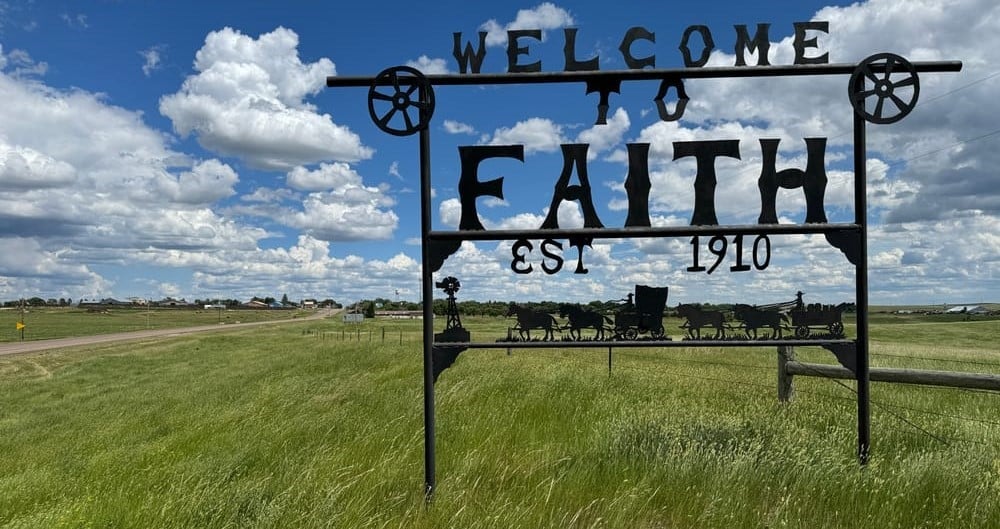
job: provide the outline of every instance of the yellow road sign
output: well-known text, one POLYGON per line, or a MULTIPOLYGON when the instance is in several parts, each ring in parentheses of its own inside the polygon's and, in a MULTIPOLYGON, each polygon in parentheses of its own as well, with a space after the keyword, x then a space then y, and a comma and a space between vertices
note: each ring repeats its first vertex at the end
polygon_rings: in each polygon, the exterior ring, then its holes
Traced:
POLYGON ((21 330, 25 328, 25 324, 21 322, 17 322, 16 325, 16 330, 21 330))

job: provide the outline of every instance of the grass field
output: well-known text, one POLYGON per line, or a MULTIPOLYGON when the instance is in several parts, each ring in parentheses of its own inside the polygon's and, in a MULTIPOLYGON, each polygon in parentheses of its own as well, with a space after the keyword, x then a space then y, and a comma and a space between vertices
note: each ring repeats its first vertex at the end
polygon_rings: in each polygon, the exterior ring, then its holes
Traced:
MULTIPOLYGON (((152 329, 164 329, 225 323, 244 323, 296 318, 315 313, 312 311, 286 310, 214 310, 158 308, 148 309, 126 307, 95 311, 76 308, 46 307, 32 307, 24 315, 24 340, 37 340, 125 332, 152 329)), ((22 318, 20 310, 2 310, 0 314, 0 342, 12 342, 21 340, 21 333, 15 326, 22 318)))
MULTIPOLYGON (((423 500, 421 356, 417 321, 390 321, 345 328, 333 321, 310 321, 274 328, 0 358, 0 528, 285 528, 310 527, 681 528, 780 527, 831 528, 1000 527, 1000 394, 874 383, 872 463, 864 470, 855 463, 855 396, 850 384, 797 376, 795 402, 784 406, 776 402, 774 349, 616 349, 614 371, 608 375, 606 350, 486 350, 465 352, 437 383, 438 488, 431 504, 423 500)), ((885 317, 872 327, 872 364, 1000 373, 1000 321, 931 323, 885 317)), ((465 319, 476 340, 487 341, 503 336, 509 321, 465 319)), ((799 359, 832 363, 831 354, 797 347, 799 359)))

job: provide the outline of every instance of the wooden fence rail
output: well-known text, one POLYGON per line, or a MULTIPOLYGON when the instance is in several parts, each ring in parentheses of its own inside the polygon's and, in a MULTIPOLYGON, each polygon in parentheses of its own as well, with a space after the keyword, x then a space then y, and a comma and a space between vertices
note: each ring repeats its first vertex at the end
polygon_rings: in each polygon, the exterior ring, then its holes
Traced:
MULTIPOLYGON (((1000 391, 1000 375, 994 374, 891 368, 871 367, 869 371, 870 381, 939 386, 1000 391)), ((809 376, 853 380, 857 378, 853 372, 839 365, 804 363, 795 360, 794 347, 781 345, 778 349, 778 401, 786 402, 794 398, 793 376, 809 376)))

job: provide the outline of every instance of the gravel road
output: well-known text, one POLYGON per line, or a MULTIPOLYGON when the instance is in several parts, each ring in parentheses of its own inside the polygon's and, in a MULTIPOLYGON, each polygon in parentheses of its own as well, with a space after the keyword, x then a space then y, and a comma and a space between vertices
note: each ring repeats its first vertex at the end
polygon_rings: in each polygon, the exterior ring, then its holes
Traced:
POLYGON ((340 310, 322 310, 309 317, 259 322, 209 325, 181 328, 149 330, 97 335, 44 340, 4 343, 0 343, 0 356, 84 346, 107 343, 140 340, 155 338, 171 337, 197 333, 227 331, 239 328, 255 327, 321 319, 335 315, 340 310))

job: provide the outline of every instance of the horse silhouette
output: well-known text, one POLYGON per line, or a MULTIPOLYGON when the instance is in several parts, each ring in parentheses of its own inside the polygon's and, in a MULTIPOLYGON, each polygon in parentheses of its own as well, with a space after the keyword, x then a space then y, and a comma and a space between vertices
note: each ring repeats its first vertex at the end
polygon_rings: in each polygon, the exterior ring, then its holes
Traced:
POLYGON ((768 327, 772 329, 772 338, 780 339, 782 336, 783 322, 788 324, 788 317, 783 313, 773 310, 763 310, 753 306, 745 304, 736 304, 734 307, 734 317, 743 322, 745 332, 748 338, 757 339, 757 329, 768 327))
POLYGON ((724 324, 725 317, 721 311, 713 310, 703 310, 698 306, 687 304, 680 304, 677 309, 677 313, 679 316, 687 319, 685 326, 691 339, 701 339, 701 328, 709 326, 715 328, 715 333, 711 339, 725 339, 724 324))
POLYGON ((547 313, 525 307, 521 307, 514 303, 510 303, 505 317, 517 316, 517 329, 522 340, 531 341, 530 329, 544 329, 545 332, 543 341, 554 340, 554 329, 558 328, 558 324, 553 316, 547 313))
POLYGON ((582 329, 591 328, 595 330, 595 340, 603 340, 605 337, 605 331, 606 327, 613 324, 612 320, 606 316, 593 311, 584 309, 577 305, 571 304, 559 304, 559 316, 562 318, 568 318, 569 333, 571 338, 575 340, 582 340, 582 329))

